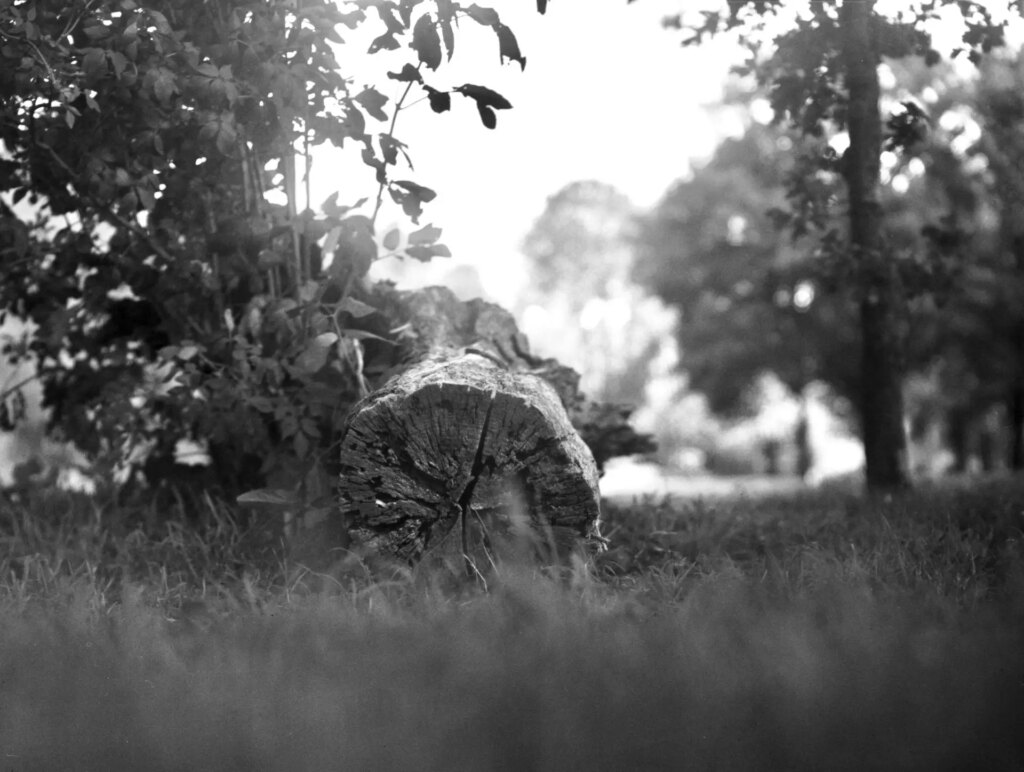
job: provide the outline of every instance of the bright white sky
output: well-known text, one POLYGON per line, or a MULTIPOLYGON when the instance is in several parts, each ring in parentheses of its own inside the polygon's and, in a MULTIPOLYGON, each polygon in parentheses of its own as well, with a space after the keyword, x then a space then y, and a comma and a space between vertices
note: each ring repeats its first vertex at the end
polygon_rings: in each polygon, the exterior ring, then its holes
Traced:
MULTIPOLYGON (((494 0, 481 4, 495 7, 516 35, 529 64, 523 73, 517 64, 498 65, 497 42, 492 32, 467 21, 457 32, 455 57, 427 78, 435 87, 448 88, 468 82, 489 86, 508 98, 514 109, 498 112, 498 127, 492 131, 482 126, 472 102, 453 94, 453 111, 437 116, 425 101, 400 114, 395 135, 408 144, 416 169, 411 178, 436 190, 439 196, 427 207, 422 223, 432 222, 445 230, 442 240, 453 250, 453 260, 434 261, 441 273, 460 261, 477 266, 488 292, 502 303, 512 303, 516 288, 527 282, 518 247, 548 197, 569 182, 592 178, 614 185, 642 207, 653 204, 674 180, 688 172, 692 160, 709 155, 725 129, 700 108, 717 100, 736 51, 721 43, 688 50, 679 45, 679 33, 662 29, 660 19, 684 6, 679 0, 642 0, 628 6, 625 0, 551 0, 545 16, 535 13, 533 0, 494 0)), ((315 162, 314 204, 342 186, 339 204, 376 190, 355 161, 329 157, 315 162)), ((399 67, 378 55, 344 61, 343 68, 365 74, 368 82, 387 85, 383 93, 397 99, 402 88, 374 74, 399 67)), ((402 215, 393 210, 380 218, 380 236, 402 215)), ((353 36, 347 50, 366 50, 353 36)), ((689 2, 686 9, 706 4, 689 2)))
MULTIPOLYGON (((499 65, 495 35, 467 20, 457 32, 454 60, 426 76, 430 84, 444 90, 468 82, 491 87, 509 99, 514 109, 499 112, 496 130, 483 128, 472 102, 453 94, 453 111, 437 116, 424 101, 400 113, 395 135, 408 145, 416 169, 409 177, 436 190, 439 197, 427 206, 422 222, 440 226, 454 259, 433 261, 426 271, 405 271, 421 282, 437 282, 457 263, 471 264, 479 270, 487 293, 509 306, 529 280, 518 248, 549 196, 570 182, 592 178, 613 185, 642 207, 653 205, 673 181, 687 174, 694 162, 708 157, 723 137, 743 130, 738 114, 716 109, 731 66, 743 55, 729 40, 717 39, 698 47, 682 48, 679 32, 661 28, 664 15, 723 6, 720 0, 552 0, 545 16, 536 13, 534 0, 481 0, 482 5, 494 7, 515 33, 529 64, 523 73, 517 64, 499 65)), ((314 205, 340 188, 339 204, 376 193, 376 184, 355 153, 318 156, 313 177, 314 205)), ((410 53, 388 60, 390 54, 364 55, 369 40, 381 32, 374 18, 361 35, 351 34, 339 57, 345 72, 397 99, 405 85, 384 78, 385 71, 399 69, 410 53)), ((932 29, 938 49, 945 52, 956 45, 957 27, 941 24, 932 29)), ((395 206, 384 210, 378 224, 380 238, 393 224, 409 227, 395 206)), ((908 0, 882 0, 878 7, 889 14, 909 7, 908 0)), ((386 275, 396 261, 383 260, 376 275, 386 275)), ((987 3, 999 15, 1000 0, 987 3)))

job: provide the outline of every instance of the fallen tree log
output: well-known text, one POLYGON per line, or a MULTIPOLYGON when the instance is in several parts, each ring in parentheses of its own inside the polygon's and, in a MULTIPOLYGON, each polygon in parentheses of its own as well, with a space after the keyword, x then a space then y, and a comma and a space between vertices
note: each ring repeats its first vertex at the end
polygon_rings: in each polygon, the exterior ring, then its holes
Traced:
MULTIPOLYGON (((538 375, 554 388, 576 430, 591 449, 600 471, 611 457, 652 452, 656 448, 650 436, 637 433, 629 424, 632 406, 599 403, 589 399, 579 389, 579 373, 554 359, 533 355, 527 337, 519 330, 513 315, 501 306, 478 299, 460 301, 449 288, 433 286, 410 291, 400 291, 381 285, 366 299, 369 304, 382 309, 380 315, 360 320, 352 318, 350 326, 369 325, 378 336, 388 335, 388 321, 400 320, 398 326, 403 332, 397 345, 381 344, 369 339, 366 344, 370 349, 384 345, 392 355, 390 363, 369 374, 375 386, 411 364, 419 362, 438 351, 468 349, 483 351, 513 371, 538 375)), ((366 358, 377 361, 387 358, 374 351, 366 358)))
POLYGON ((477 570, 508 550, 541 549, 561 556, 578 545, 600 548, 598 473, 593 455, 573 427, 558 393, 542 376, 511 369, 501 358, 485 350, 436 351, 397 375, 355 407, 342 440, 338 494, 341 513, 354 547, 412 562, 428 556, 464 560, 468 570, 477 570))

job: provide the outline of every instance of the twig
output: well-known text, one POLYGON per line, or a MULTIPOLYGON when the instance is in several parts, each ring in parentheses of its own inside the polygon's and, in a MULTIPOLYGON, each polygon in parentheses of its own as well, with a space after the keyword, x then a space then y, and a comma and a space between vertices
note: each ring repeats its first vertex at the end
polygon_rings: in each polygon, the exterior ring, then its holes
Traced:
MULTIPOLYGON (((409 81, 402 95, 397 102, 395 108, 389 128, 388 135, 393 138, 398 116, 402 109, 405 101, 413 85, 414 81, 409 81)), ((375 227, 377 217, 382 205, 383 196, 386 185, 386 179, 380 182, 377 195, 373 214, 371 218, 371 225, 375 227)), ((417 73, 422 66, 422 62, 417 68, 417 73)))
POLYGON ((7 40, 26 43, 34 51, 39 61, 46 69, 49 74, 52 84, 59 94, 60 92, 60 87, 58 78, 48 61, 40 49, 36 46, 34 42, 27 38, 19 39, 0 30, 0 36, 7 40))
MULTIPOLYGON (((157 255, 169 262, 173 262, 173 257, 143 229, 136 224, 125 219, 108 207, 80 193, 80 197, 85 201, 92 204, 100 215, 105 219, 125 229, 129 230, 144 241, 157 255)), ((54 159, 73 179, 77 179, 78 175, 58 154, 53 147, 43 142, 36 142, 37 146, 49 152, 54 159)))
POLYGON ((0 401, 6 400, 8 396, 19 390, 22 387, 40 378, 46 371, 38 371, 14 384, 13 386, 7 387, 5 386, 2 392, 0 392, 0 401))

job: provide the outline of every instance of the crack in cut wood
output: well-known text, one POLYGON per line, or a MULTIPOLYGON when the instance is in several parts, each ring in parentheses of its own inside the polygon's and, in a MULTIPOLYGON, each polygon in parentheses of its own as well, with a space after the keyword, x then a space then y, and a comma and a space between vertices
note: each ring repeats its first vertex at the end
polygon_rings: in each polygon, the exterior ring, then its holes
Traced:
POLYGON ((484 450, 496 397, 497 390, 493 388, 491 392, 476 451, 470 471, 470 477, 464 489, 457 502, 460 510, 462 551, 466 567, 467 575, 472 578, 477 572, 470 556, 468 527, 469 521, 468 516, 474 490, 484 467, 484 450))

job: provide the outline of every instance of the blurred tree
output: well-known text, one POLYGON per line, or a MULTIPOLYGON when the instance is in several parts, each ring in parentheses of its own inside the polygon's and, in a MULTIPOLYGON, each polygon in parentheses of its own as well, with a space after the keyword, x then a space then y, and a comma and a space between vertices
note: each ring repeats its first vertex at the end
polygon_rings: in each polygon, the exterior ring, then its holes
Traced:
MULTIPOLYGON (((824 137, 845 131, 849 144, 840 158, 828 144, 823 144, 818 169, 842 177, 845 196, 819 197, 818 175, 798 174, 790 177, 788 222, 796 235, 814 231, 822 241, 824 264, 831 264, 855 297, 859 312, 861 386, 858 400, 865 451, 867 484, 872 488, 902 487, 908 483, 902 388, 908 288, 901 261, 884 235, 885 219, 879 202, 880 156, 883 149, 883 120, 879 105, 880 89, 878 66, 883 57, 923 56, 930 64, 942 58, 933 48, 925 24, 946 8, 960 13, 965 23, 964 49, 973 61, 1003 41, 1003 30, 983 5, 973 2, 921 2, 892 19, 876 11, 874 0, 814 2, 803 12, 792 13, 781 0, 734 0, 727 14, 704 11, 700 22, 685 24, 682 15, 666 20, 667 25, 692 31, 687 43, 700 43, 706 36, 737 29, 752 52, 745 69, 769 87, 776 120, 787 120, 811 137, 824 137), (784 23, 783 32, 772 29, 772 51, 764 56, 767 20, 784 23)), ((888 121, 887 148, 896 151, 918 141, 925 121, 923 114, 909 105, 888 121)))
POLYGON ((543 336, 538 340, 551 354, 574 365, 582 372, 586 390, 604 400, 638 405, 644 401, 644 388, 649 378, 650 362, 657 354, 671 325, 670 315, 632 281, 636 212, 629 199, 611 186, 593 180, 570 183, 548 199, 545 208, 522 243, 532 280, 522 302, 524 312, 531 306, 545 317, 535 330, 543 336))
MULTIPOLYGON (((939 296, 940 304, 920 314, 910 351, 911 360, 921 369, 931 369, 938 382, 940 403, 936 408, 944 414, 957 469, 965 469, 971 434, 990 434, 988 417, 995 409, 1003 414, 1009 440, 1004 462, 1017 470, 1024 464, 1022 370, 1024 363, 1024 304, 1024 262, 1020 205, 1024 198, 1024 66, 1020 53, 986 58, 976 79, 943 81, 930 109, 933 128, 917 153, 924 161, 925 174, 914 180, 903 199, 905 212, 919 224, 927 222, 926 206, 945 207, 946 216, 940 228, 927 228, 933 247, 953 263, 950 276, 955 279, 939 296)), ((995 443, 984 437, 974 444, 995 443)))
MULTIPOLYGON (((646 286, 681 312, 677 332, 690 387, 706 395, 713 411, 725 416, 744 414, 755 407, 746 399, 763 374, 772 371, 799 401, 809 383, 824 381, 841 397, 855 402, 860 389, 860 371, 847 353, 856 343, 856 309, 846 296, 827 291, 814 263, 805 259, 806 243, 792 240, 778 229, 771 214, 785 204, 786 183, 808 152, 799 145, 815 145, 790 131, 754 122, 741 138, 725 140, 708 163, 670 189, 651 215, 642 220, 637 275, 646 286)), ((804 417, 793 429, 802 474, 812 465, 804 417)), ((820 191, 826 196, 830 179, 823 177, 820 191)))
MULTIPOLYGON (((594 181, 570 183, 548 199, 544 210, 522 243, 532 280, 520 304, 524 327, 539 349, 579 369, 585 392, 611 404, 594 422, 603 424, 618 416, 621 423, 638 407, 646 403, 646 388, 652 376, 652 364, 663 348, 672 326, 672 314, 631 280, 636 211, 628 199, 610 185, 594 181)), ((615 430, 616 456, 652 452, 656 446, 648 435, 631 435, 615 430)))
POLYGON ((990 61, 985 68, 974 106, 981 123, 981 136, 975 151, 986 159, 1000 224, 991 263, 991 292, 988 317, 996 322, 990 329, 1006 353, 1003 365, 1006 413, 1011 433, 1009 464, 1012 469, 1024 469, 1024 299, 1024 169, 1024 56, 1018 55, 1015 60, 990 61), (997 317, 991 312, 1000 309, 997 317))

